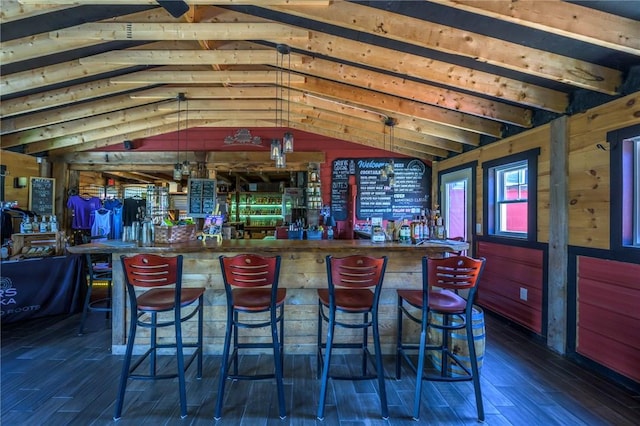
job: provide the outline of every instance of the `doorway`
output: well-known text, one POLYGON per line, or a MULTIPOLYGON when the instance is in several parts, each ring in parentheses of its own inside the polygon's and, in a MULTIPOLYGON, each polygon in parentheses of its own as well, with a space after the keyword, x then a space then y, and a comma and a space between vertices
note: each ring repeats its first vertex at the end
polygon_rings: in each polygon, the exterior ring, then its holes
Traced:
POLYGON ((439 196, 441 203, 441 210, 446 230, 447 238, 463 237, 465 241, 471 242, 473 233, 473 174, 473 167, 467 167, 446 173, 440 174, 440 192, 439 196))

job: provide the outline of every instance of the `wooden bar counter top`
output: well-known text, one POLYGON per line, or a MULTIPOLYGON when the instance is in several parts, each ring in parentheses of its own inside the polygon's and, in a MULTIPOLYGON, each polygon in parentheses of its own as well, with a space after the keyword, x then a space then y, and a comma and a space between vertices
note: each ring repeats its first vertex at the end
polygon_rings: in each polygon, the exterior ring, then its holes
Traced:
MULTIPOLYGON (((469 243, 449 240, 437 241, 426 241, 418 245, 411 245, 387 242, 378 244, 367 240, 267 240, 243 239, 225 240, 219 243, 212 238, 204 242, 197 240, 184 243, 143 246, 119 241, 106 241, 68 247, 68 251, 75 254, 96 253, 111 253, 113 258, 113 274, 112 353, 123 354, 129 315, 125 297, 125 288, 120 256, 128 256, 140 253, 152 253, 162 255, 184 255, 183 286, 203 286, 207 288, 205 295, 205 321, 204 334, 205 352, 211 354, 222 354, 226 315, 226 304, 218 257, 222 255, 229 256, 242 253, 252 253, 270 256, 277 255, 282 256, 280 286, 287 289, 284 341, 286 353, 314 354, 316 350, 316 331, 318 306, 316 289, 327 287, 325 256, 330 255, 341 257, 353 254, 388 257, 388 261, 380 304, 380 330, 384 353, 393 353, 395 348, 396 288, 421 288, 421 260, 423 256, 440 257, 449 252, 468 250, 469 243)), ((195 334, 195 324, 188 322, 183 325, 185 340, 195 334)), ((270 339, 270 334, 253 335, 252 339, 270 339)), ((140 343, 149 336, 141 335, 136 338, 140 343)))

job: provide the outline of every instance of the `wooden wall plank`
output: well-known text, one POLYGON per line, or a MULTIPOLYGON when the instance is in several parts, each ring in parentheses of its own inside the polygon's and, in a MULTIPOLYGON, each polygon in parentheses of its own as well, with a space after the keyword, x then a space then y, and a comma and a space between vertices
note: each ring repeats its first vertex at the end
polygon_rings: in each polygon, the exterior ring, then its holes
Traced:
POLYGON ((513 320, 537 333, 542 335, 543 289, 543 254, 540 250, 521 247, 515 247, 481 241, 478 244, 477 256, 485 257, 487 261, 480 286, 478 290, 478 304, 513 320), (527 301, 520 299, 520 288, 527 290, 527 301))
POLYGON ((640 329, 637 325, 640 320, 640 289, 638 285, 640 273, 640 265, 581 256, 578 258, 577 301, 577 338, 576 351, 581 354, 635 380, 640 381, 640 329))

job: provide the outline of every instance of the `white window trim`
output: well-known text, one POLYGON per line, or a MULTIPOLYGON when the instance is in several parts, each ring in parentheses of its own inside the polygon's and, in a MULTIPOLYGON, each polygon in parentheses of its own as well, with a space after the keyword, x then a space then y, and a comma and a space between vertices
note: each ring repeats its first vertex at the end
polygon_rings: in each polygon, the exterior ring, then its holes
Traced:
MULTIPOLYGON (((501 213, 502 207, 507 204, 523 203, 528 205, 529 199, 529 194, 526 199, 508 200, 504 200, 504 190, 505 186, 502 177, 506 172, 518 169, 526 169, 525 173, 529 174, 529 169, 528 159, 517 161, 496 166, 490 168, 489 171, 494 177, 495 189, 494 187, 495 200, 493 200, 494 208, 494 216, 495 220, 494 227, 494 231, 491 235, 510 237, 522 239, 526 239, 528 235, 528 229, 522 232, 505 231, 501 231, 502 227, 499 223, 504 219, 501 213)), ((528 178, 527 183, 528 186, 528 178)))

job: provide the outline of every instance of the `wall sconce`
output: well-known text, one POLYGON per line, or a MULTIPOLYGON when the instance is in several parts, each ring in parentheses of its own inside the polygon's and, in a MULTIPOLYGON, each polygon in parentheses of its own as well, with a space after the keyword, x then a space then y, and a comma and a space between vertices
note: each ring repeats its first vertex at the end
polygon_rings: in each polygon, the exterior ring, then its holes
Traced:
POLYGON ((14 179, 14 188, 23 188, 27 187, 28 178, 26 177, 17 177, 15 178, 14 179))

